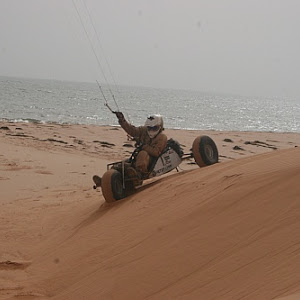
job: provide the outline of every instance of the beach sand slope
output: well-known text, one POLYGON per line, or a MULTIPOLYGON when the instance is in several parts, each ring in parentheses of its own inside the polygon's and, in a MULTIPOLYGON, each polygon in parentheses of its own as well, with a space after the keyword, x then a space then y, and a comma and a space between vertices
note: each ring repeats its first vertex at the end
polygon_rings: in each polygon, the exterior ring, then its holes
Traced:
MULTIPOLYGON (((267 151, 244 155, 239 159, 224 159, 221 163, 205 168, 197 168, 193 165, 187 165, 185 170, 148 183, 135 194, 123 200, 109 205, 104 202, 101 191, 95 191, 91 189, 90 177, 97 168, 105 171, 105 164, 111 159, 121 157, 125 151, 122 147, 125 138, 120 137, 113 149, 113 155, 109 157, 109 151, 97 156, 91 136, 96 132, 107 142, 112 128, 56 126, 55 138, 65 141, 70 145, 44 139, 52 136, 42 127, 40 131, 30 126, 25 130, 37 139, 1 134, 1 198, 0 295, 0 299, 212 299, 272 299, 296 296, 300 290, 300 149, 297 145, 297 138, 287 145, 282 139, 277 149, 262 149, 267 151), (83 141, 75 144, 74 139, 83 141)), ((224 138, 231 133, 218 134, 217 145, 225 157, 230 155, 222 145, 224 138)), ((240 139, 248 139, 242 133, 238 133, 240 139)), ((187 139, 188 133, 184 132, 182 137, 187 139)))

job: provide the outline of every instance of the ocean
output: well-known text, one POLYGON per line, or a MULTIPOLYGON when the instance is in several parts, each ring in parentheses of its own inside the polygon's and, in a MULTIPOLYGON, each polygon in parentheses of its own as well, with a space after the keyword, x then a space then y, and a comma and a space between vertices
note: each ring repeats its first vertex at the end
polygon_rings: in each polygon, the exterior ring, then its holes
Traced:
MULTIPOLYGON (((163 115, 165 128, 231 131, 259 131, 282 132, 300 132, 300 100, 293 99, 249 97, 208 93, 197 91, 163 89, 140 87, 114 86, 109 87, 102 85, 103 91, 108 103, 113 110, 117 109, 116 104, 130 122, 136 126, 143 125, 147 116, 156 113, 163 115), (113 100, 112 92, 117 102, 113 100)), ((105 102, 97 83, 85 83, 50 80, 30 79, 6 77, 0 77, 0 119, 12 121, 39 122, 45 123, 49 122, 79 124, 117 125, 117 119, 104 104, 105 102)))

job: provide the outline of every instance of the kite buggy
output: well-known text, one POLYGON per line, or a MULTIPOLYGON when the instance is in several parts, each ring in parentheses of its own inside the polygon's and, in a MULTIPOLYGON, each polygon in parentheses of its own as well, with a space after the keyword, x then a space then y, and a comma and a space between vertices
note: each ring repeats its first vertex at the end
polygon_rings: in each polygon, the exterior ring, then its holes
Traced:
POLYGON ((148 117, 144 126, 136 127, 128 123, 121 112, 112 112, 117 115, 120 124, 125 131, 136 140, 135 148, 130 157, 125 160, 111 163, 107 165, 107 171, 103 174, 102 178, 96 175, 93 176, 94 188, 101 187, 105 201, 110 203, 124 198, 133 193, 145 180, 165 174, 177 168, 184 160, 193 158, 199 167, 209 166, 218 162, 218 150, 216 145, 212 139, 208 136, 199 136, 194 140, 190 153, 184 153, 178 141, 171 139, 167 139, 162 132, 163 128, 163 123, 161 115, 155 115, 148 117))
POLYGON ((159 115, 153 115, 148 117, 144 126, 136 127, 128 123, 120 111, 108 79, 105 69, 109 70, 112 81, 117 86, 113 76, 106 56, 102 53, 107 69, 102 66, 103 62, 97 54, 97 49, 93 42, 94 40, 98 42, 99 49, 103 50, 101 43, 92 19, 86 5, 85 6, 87 18, 84 18, 74 0, 73 4, 93 53, 106 84, 106 88, 110 94, 118 111, 113 111, 108 104, 108 100, 101 86, 96 79, 98 85, 106 106, 110 111, 116 115, 122 128, 136 141, 136 147, 129 159, 108 164, 107 169, 102 178, 96 175, 92 177, 95 184, 94 188, 101 187, 106 202, 113 202, 124 198, 131 193, 147 179, 162 175, 178 167, 183 160, 193 157, 200 167, 211 165, 218 162, 218 150, 213 140, 207 136, 200 136, 194 140, 191 153, 184 154, 178 142, 168 138, 163 132, 163 118, 159 115), (93 28, 94 34, 89 32, 89 28, 93 28), (86 20, 87 24, 82 21, 86 20))

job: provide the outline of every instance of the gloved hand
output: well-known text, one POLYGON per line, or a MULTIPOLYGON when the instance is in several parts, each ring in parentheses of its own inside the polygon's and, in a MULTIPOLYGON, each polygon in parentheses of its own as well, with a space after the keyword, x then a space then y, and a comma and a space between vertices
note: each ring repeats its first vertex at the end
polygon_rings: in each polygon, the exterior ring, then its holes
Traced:
POLYGON ((122 112, 116 111, 118 112, 115 112, 116 115, 120 123, 121 122, 125 120, 124 116, 122 112))

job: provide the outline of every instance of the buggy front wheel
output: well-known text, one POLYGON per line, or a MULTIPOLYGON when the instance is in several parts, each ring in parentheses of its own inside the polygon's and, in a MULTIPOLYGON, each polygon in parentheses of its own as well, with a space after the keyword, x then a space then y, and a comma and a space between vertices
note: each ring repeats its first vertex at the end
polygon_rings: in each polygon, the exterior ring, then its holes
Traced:
POLYGON ((125 190, 123 187, 123 182, 121 173, 119 171, 112 169, 110 169, 104 173, 101 183, 102 193, 104 197, 106 202, 110 203, 124 198, 126 197, 125 190))

